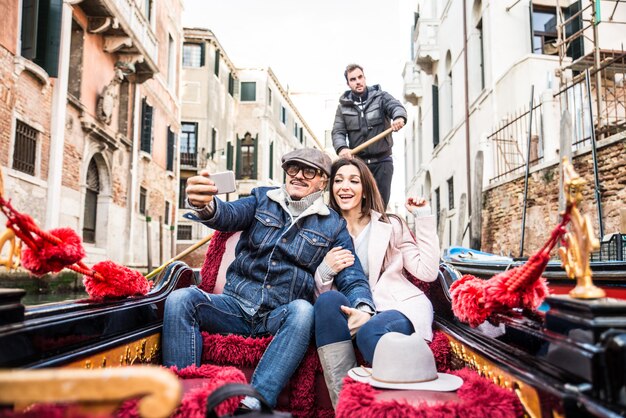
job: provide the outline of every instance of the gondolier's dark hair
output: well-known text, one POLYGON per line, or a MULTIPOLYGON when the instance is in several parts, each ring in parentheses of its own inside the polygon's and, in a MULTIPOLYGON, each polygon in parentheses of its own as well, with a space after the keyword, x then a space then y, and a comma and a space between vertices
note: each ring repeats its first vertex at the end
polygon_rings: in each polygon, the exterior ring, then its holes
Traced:
POLYGON ((352 63, 347 65, 345 70, 344 72, 344 76, 346 80, 347 83, 348 81, 348 74, 356 69, 359 69, 364 73, 363 67, 358 64, 354 63, 352 63))
POLYGON ((350 160, 344 158, 340 158, 333 163, 329 180, 329 188, 330 192, 329 201, 329 206, 338 213, 342 213, 333 193, 333 183, 338 170, 342 167, 348 165, 352 165, 356 167, 360 174, 363 193, 363 199, 361 203, 361 217, 369 215, 373 209, 381 214, 381 219, 385 222, 389 222, 388 218, 385 212, 385 207, 382 198, 378 189, 374 178, 371 172, 365 163, 360 159, 356 157, 350 160))

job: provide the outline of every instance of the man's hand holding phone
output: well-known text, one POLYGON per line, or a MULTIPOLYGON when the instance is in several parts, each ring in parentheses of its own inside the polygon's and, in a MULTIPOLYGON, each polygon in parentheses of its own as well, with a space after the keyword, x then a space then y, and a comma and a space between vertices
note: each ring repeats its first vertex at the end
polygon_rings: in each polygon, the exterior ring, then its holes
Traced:
POLYGON ((235 191, 235 180, 233 171, 211 174, 206 168, 196 176, 191 177, 187 180, 186 193, 190 204, 197 208, 201 208, 206 206, 213 200, 213 196, 217 194, 230 193, 235 191))

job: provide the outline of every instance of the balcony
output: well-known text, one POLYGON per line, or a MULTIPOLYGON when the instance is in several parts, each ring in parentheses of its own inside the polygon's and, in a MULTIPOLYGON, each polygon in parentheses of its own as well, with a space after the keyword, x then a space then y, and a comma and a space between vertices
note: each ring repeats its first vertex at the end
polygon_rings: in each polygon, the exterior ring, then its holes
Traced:
POLYGON ((129 72, 134 72, 135 81, 140 83, 152 77, 158 70, 157 64, 158 60, 158 41, 144 12, 134 0, 85 0, 77 5, 87 14, 89 19, 88 32, 104 36, 104 50, 109 53, 115 53, 119 55, 119 65, 128 67, 129 72))
POLYGON ((439 60, 439 51, 437 43, 439 22, 439 19, 431 19, 417 18, 413 32, 413 38, 415 54, 415 63, 429 75, 432 73, 432 65, 439 60))
POLYGON ((412 62, 406 62, 403 74, 403 93, 405 101, 406 101, 414 105, 418 104, 423 94, 422 92, 421 75, 420 70, 416 64, 412 62))
POLYGON ((198 154, 196 153, 189 153, 181 152, 180 155, 180 164, 185 168, 190 168, 197 169, 198 167, 198 154))

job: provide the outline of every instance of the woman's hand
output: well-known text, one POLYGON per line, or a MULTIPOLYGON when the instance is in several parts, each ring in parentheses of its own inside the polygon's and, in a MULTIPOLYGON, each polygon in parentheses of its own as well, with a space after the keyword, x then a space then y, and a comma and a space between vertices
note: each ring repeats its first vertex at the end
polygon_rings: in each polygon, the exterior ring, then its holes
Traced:
POLYGON ((344 314, 348 315, 348 325, 351 336, 354 336, 359 329, 366 323, 370 320, 372 316, 368 313, 360 310, 342 305, 341 309, 344 314))
POLYGON ((354 265, 355 258, 354 254, 350 251, 342 248, 343 247, 335 247, 330 250, 325 257, 324 261, 333 271, 334 273, 338 273, 347 267, 354 265))
POLYGON ((406 208, 409 212, 413 213, 414 210, 419 208, 428 207, 429 205, 427 200, 422 197, 410 197, 406 199, 405 206, 406 208))

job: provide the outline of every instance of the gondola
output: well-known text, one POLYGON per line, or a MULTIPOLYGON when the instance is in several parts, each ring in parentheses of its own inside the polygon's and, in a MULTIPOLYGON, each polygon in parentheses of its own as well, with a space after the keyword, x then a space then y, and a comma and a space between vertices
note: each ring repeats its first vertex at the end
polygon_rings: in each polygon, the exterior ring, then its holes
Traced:
MULTIPOLYGON (((486 279, 507 270, 521 265, 527 260, 518 258, 491 254, 463 247, 449 247, 441 258, 445 263, 453 267, 462 274, 469 274, 486 279)), ((609 297, 626 300, 626 260, 612 260, 596 261, 592 259, 590 265, 593 275, 595 284, 604 289, 609 297)), ((547 265, 543 275, 548 281, 552 294, 566 294, 575 286, 575 282, 569 278, 559 260, 552 260, 547 265)), ((626 241, 626 236, 622 234, 617 234, 613 237, 626 241)))
MULTIPOLYGON (((514 393, 523 407, 523 415, 533 417, 575 417, 586 416, 609 417, 626 416, 626 301, 608 297, 584 300, 557 294, 544 299, 549 308, 545 311, 514 309, 492 313, 486 321, 473 327, 459 320, 454 311, 451 288, 463 278, 463 271, 455 260, 441 262, 438 280, 428 285, 426 291, 432 301, 435 312, 434 329, 447 340, 451 355, 450 361, 453 368, 469 367, 495 384, 514 393)), ((184 263, 174 262, 155 278, 151 290, 144 296, 95 300, 79 300, 25 308, 19 301, 24 292, 18 289, 0 290, 0 368, 13 370, 64 369, 71 368, 92 369, 160 363, 160 346, 164 301, 171 292, 177 288, 201 283, 198 275, 184 263)), ((319 411, 314 409, 294 416, 320 416, 319 411)), ((483 265, 482 275, 487 280, 490 274, 483 265)), ((621 280, 626 276, 617 275, 615 282, 621 280)))

